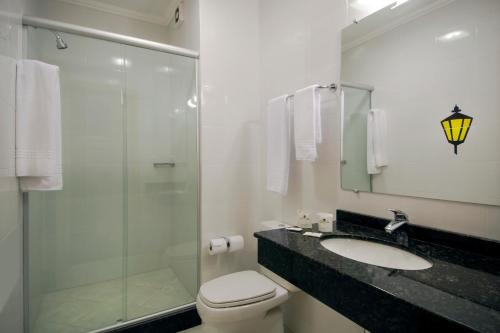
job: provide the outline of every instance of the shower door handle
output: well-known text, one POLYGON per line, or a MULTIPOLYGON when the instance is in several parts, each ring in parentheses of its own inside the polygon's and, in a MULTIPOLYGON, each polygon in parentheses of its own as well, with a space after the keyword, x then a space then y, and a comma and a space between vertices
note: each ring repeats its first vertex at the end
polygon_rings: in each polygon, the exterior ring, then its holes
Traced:
POLYGON ((173 162, 156 162, 158 163, 153 163, 153 167, 157 168, 168 167, 175 167, 175 163, 173 162))

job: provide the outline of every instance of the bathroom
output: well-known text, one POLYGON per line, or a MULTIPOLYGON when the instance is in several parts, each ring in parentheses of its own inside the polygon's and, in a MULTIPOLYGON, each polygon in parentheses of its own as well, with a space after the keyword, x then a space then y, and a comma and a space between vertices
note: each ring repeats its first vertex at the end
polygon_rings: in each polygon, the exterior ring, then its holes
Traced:
POLYGON ((55 0, 0 0, 0 333, 113 332, 268 332, 272 333, 375 332, 500 332, 500 99, 500 1, 494 0, 55 0), (60 144, 62 173, 55 187, 28 189, 33 176, 20 173, 22 163, 31 163, 18 152, 21 145, 38 141, 21 133, 29 127, 41 136, 49 134, 60 144), (37 85, 24 76, 25 83, 49 92, 36 100, 24 95, 20 68, 31 65, 50 68, 58 84, 37 85), (44 118, 19 117, 20 108, 34 113, 43 104, 60 111, 59 125, 44 118), (312 145, 299 140, 312 134, 312 145), (281 118, 269 117, 276 110, 281 118))

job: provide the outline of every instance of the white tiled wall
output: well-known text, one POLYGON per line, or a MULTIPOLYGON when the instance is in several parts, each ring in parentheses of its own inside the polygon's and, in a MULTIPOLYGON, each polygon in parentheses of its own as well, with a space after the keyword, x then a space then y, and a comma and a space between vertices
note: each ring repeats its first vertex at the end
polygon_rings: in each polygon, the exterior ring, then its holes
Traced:
POLYGON ((201 244, 202 282, 219 275, 250 267, 255 260, 255 252, 243 251, 216 257, 208 255, 208 243, 210 239, 222 235, 243 234, 247 243, 253 242, 252 232, 248 227, 258 220, 260 177, 260 154, 259 137, 261 136, 259 95, 258 86, 259 81, 258 0, 200 1, 200 50, 201 54, 200 67, 202 103, 201 118, 201 244))
MULTIPOLYGON (((202 188, 201 203, 202 252, 201 256, 202 282, 222 274, 256 267, 256 241, 251 234, 259 228, 259 221, 271 218, 293 220, 298 207, 307 207, 319 210, 331 210, 337 189, 337 178, 332 176, 336 161, 335 121, 336 96, 328 91, 322 92, 325 143, 320 147, 320 160, 314 164, 293 162, 289 195, 284 199, 264 191, 265 151, 264 113, 266 100, 277 95, 293 91, 313 83, 327 84, 337 80, 339 69, 338 55, 340 51, 339 28, 343 21, 342 1, 316 0, 314 6, 302 1, 288 1, 285 7, 279 0, 266 1, 226 0, 228 1, 200 2, 202 107, 201 116, 202 188), (245 251, 209 257, 207 249, 210 238, 235 233, 245 235, 245 251)), ((334 327, 346 332, 359 332, 359 327, 306 295, 301 295, 290 302, 287 312, 287 324, 296 332, 320 332, 326 327, 334 327), (298 319, 306 313, 323 315, 325 320, 307 320, 307 326, 298 319)))
MULTIPOLYGON (((343 1, 319 0, 305 2, 297 0, 287 2, 285 6, 278 0, 260 1, 261 88, 261 119, 264 124, 266 101, 273 97, 285 93, 289 93, 312 84, 327 84, 338 81, 340 61, 340 29, 343 25, 345 9, 343 1)), ((324 141, 319 147, 319 158, 315 163, 292 161, 289 188, 289 193, 284 197, 266 192, 264 182, 260 187, 263 200, 263 217, 282 220, 293 223, 296 219, 296 209, 307 208, 316 211, 333 211, 339 182, 337 167, 338 163, 338 133, 336 128, 339 100, 337 94, 324 90, 321 94, 324 141)), ((327 329, 340 332, 363 332, 360 327, 306 294, 300 294, 293 297, 285 306, 285 324, 295 333, 323 332, 327 329)), ((264 134, 261 141, 262 152, 265 152, 264 134)), ((266 163, 261 163, 262 169, 266 163)))
MULTIPOLYGON (((261 55, 261 119, 265 119, 265 103, 271 98, 280 94, 289 93, 312 84, 328 84, 337 81, 339 70, 339 31, 344 18, 343 1, 318 0, 313 3, 298 1, 289 1, 285 7, 280 1, 261 1, 260 17, 261 55)), ((327 90, 321 90, 324 143, 319 146, 319 159, 313 163, 292 161, 289 192, 287 196, 283 197, 265 192, 262 185, 266 215, 294 222, 297 208, 308 208, 320 211, 331 211, 339 177, 331 171, 336 169, 337 159, 337 148, 336 133, 334 125, 337 116, 336 109, 338 102, 337 95, 327 90)), ((265 151, 265 141, 261 140, 262 150, 265 151)))
POLYGON ((0 0, 0 7, 0 139, 0 332, 22 333, 22 325, 22 221, 20 200, 14 167, 14 133, 15 81, 15 60, 21 56, 21 30, 20 19, 24 2, 15 0, 0 0))

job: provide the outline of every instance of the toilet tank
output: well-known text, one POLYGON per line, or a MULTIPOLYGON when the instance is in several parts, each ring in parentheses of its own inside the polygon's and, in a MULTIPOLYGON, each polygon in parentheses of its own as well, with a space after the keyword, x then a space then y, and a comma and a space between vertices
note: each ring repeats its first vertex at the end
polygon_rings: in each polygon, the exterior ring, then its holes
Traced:
MULTIPOLYGON (((283 278, 268 269, 264 266, 258 265, 258 272, 267 277, 275 282, 292 293, 301 291, 300 289, 283 278)), ((268 221, 262 221, 260 224, 260 231, 269 230, 280 229, 285 228, 290 226, 283 222, 278 221, 274 220, 270 220, 268 221)))

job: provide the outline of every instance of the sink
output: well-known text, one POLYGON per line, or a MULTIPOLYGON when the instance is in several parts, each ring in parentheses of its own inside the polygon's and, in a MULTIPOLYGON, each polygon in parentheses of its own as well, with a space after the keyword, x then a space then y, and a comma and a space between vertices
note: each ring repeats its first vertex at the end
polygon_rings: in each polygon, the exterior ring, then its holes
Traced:
POLYGON ((404 250, 394 247, 370 241, 350 238, 332 238, 321 241, 321 245, 328 250, 350 259, 365 263, 388 268, 407 270, 422 270, 432 267, 432 263, 418 256, 404 250))

